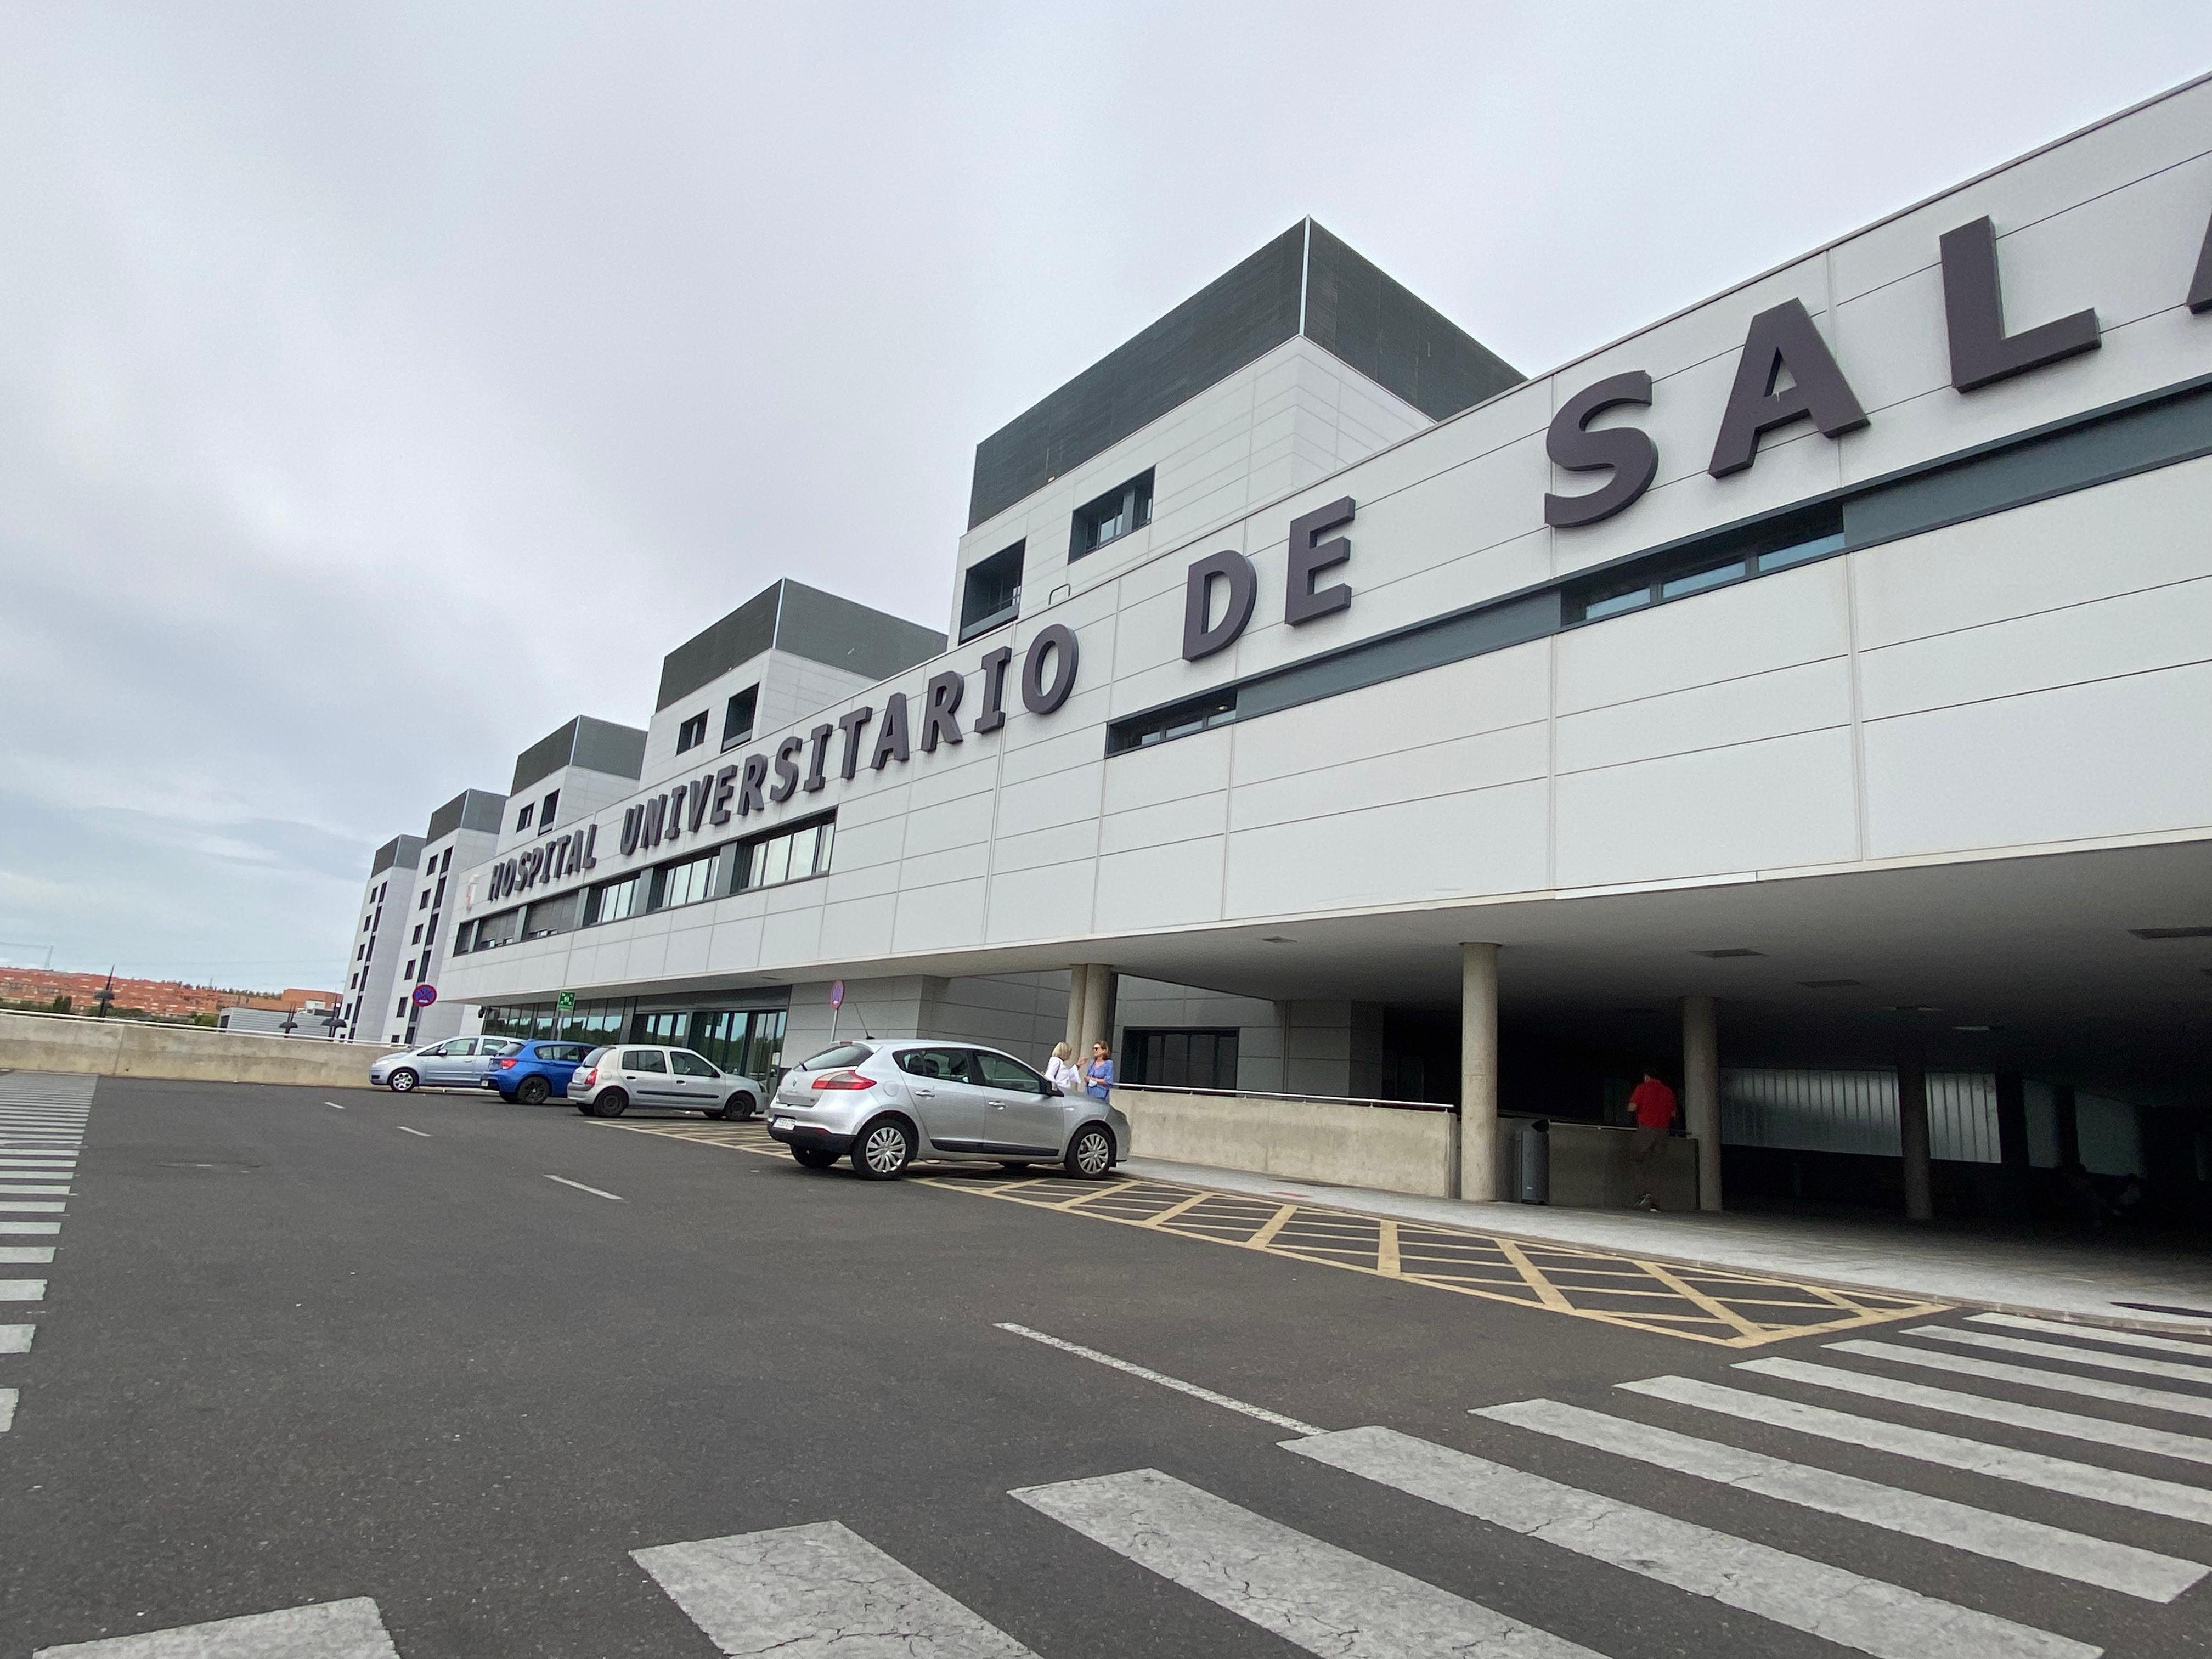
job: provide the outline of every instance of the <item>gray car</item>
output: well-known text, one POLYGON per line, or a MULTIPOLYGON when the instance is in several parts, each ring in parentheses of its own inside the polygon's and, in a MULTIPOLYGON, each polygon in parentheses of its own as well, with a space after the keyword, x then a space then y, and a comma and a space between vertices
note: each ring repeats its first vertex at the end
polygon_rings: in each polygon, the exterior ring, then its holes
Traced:
POLYGON ((603 1117, 620 1115, 634 1105, 645 1109, 699 1112, 711 1118, 752 1119, 761 1109, 763 1088, 750 1077, 725 1072, 693 1050, 647 1044, 623 1044, 595 1048, 571 1073, 566 1093, 581 1114, 603 1117))
POLYGON ((1097 1179, 1128 1154, 1129 1120, 1107 1101, 1063 1095, 1029 1066, 1000 1051, 970 1043, 916 1038, 842 1043, 786 1073, 770 1109, 769 1135, 789 1146, 797 1162, 820 1170, 848 1155, 856 1172, 866 1178, 891 1179, 916 1158, 996 1163, 1017 1170, 1041 1163, 1057 1163, 1073 1176, 1097 1179))
POLYGON ((493 1060, 520 1048, 519 1040, 497 1037, 463 1036, 380 1058, 369 1066, 369 1083, 404 1093, 421 1086, 480 1088, 493 1060))

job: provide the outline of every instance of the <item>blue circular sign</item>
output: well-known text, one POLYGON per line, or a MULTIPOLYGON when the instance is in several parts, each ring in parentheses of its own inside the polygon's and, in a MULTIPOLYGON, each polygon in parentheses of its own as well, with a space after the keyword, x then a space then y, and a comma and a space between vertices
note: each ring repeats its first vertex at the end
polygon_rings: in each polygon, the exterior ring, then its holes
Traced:
POLYGON ((419 1007, 426 1007, 434 1003, 438 994, 432 985, 424 983, 416 986, 411 994, 411 1001, 419 1007))

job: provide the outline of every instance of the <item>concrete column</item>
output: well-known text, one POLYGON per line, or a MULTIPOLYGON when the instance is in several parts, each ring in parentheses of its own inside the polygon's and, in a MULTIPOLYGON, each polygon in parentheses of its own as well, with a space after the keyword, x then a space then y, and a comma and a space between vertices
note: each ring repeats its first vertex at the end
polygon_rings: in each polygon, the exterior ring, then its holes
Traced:
POLYGON ((1996 1114, 2001 1170, 2002 1200, 2007 1214, 2014 1219, 2027 1219, 2030 1210, 2031 1161, 2027 1140, 2024 1079, 2020 1073, 2000 1072, 1995 1077, 1996 1114))
POLYGON ((1917 1053, 1900 1060, 1897 1068, 1900 1133, 1906 1218, 1912 1222, 1928 1222, 1933 1219, 1929 1126, 1924 1063, 1917 1053))
POLYGON ((1683 1100, 1686 1132, 1698 1142, 1698 1194, 1700 1211, 1719 1212, 1723 1203, 1717 1003, 1711 996, 1692 995, 1681 1000, 1683 1100))
POLYGON ((1082 1040, 1086 981, 1090 969, 1086 964, 1075 964, 1069 969, 1069 985, 1065 1038, 1079 1065, 1085 1063, 1085 1051, 1082 1040))
POLYGON ((1462 1009, 1457 1196, 1485 1201, 1497 1197, 1496 1149, 1498 1080, 1497 998, 1498 945, 1490 943, 1462 943, 1462 1009))
POLYGON ((1090 964, 1084 969, 1085 990, 1079 1043, 1077 1051, 1077 1065, 1088 1067, 1091 1044, 1099 1041, 1112 1042, 1113 969, 1104 964, 1090 964))
POLYGON ((2058 1166, 2062 1170, 2081 1167, 2078 1112, 2075 1089, 2071 1084, 2054 1085, 2054 1128, 2058 1166))

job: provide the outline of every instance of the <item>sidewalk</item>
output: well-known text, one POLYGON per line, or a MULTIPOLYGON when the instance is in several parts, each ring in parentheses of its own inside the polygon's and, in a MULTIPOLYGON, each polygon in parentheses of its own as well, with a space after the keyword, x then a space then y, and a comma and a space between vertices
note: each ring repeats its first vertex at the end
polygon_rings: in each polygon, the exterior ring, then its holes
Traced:
POLYGON ((1277 1198, 1540 1242, 1821 1283, 2144 1328, 2212 1335, 2212 1249, 2197 1251, 2138 1241, 2062 1238, 1913 1228, 1901 1221, 1765 1214, 1649 1213, 1432 1199, 1138 1158, 1121 1166, 1131 1176, 1277 1198))

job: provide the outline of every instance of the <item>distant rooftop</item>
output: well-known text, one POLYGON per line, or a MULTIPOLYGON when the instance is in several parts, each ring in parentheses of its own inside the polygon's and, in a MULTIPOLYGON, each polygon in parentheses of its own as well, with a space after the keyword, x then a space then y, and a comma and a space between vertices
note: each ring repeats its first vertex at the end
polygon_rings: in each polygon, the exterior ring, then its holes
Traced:
POLYGON ((946 649, 943 633, 786 578, 780 580, 665 656, 655 709, 663 708, 771 647, 860 674, 870 681, 880 681, 946 649))
POLYGON ((495 834, 501 829, 506 797, 487 791, 469 788, 434 811, 424 836, 425 842, 435 842, 453 831, 463 829, 495 834))
POLYGON ((969 526, 981 523, 1285 342, 1302 335, 1437 421, 1456 413, 1522 381, 1524 376, 1324 228, 1307 218, 977 445, 969 526))

